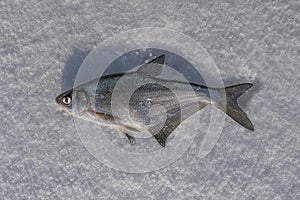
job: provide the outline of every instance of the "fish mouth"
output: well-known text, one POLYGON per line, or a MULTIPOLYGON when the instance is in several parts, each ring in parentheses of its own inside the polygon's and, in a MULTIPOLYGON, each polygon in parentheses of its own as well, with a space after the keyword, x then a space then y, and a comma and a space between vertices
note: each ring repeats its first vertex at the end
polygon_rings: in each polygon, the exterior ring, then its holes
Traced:
POLYGON ((55 100, 58 105, 62 104, 59 102, 61 102, 63 97, 61 93, 60 95, 58 95, 55 99, 55 100))

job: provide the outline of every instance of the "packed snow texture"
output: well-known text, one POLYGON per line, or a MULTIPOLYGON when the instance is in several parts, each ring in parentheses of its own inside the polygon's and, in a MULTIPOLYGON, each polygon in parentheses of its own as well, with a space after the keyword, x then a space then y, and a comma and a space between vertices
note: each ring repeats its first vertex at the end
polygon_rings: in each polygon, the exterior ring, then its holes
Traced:
POLYGON ((5 0, 0 2, 0 67, 0 106, 1 110, 0 143, 0 199, 167 199, 278 199, 296 200, 300 199, 300 109, 300 29, 299 0, 289 1, 168 1, 90 1, 86 0, 62 1, 5 0), (222 75, 225 85, 229 85, 241 82, 252 82, 255 86, 241 100, 242 106, 254 124, 255 132, 245 129, 227 117, 224 129, 215 147, 203 160, 199 158, 197 152, 200 136, 195 138, 195 142, 187 152, 173 164, 161 170, 143 174, 132 174, 114 170, 102 164, 90 154, 81 142, 76 132, 73 117, 61 111, 55 103, 54 99, 62 90, 72 87, 72 79, 76 74, 76 70, 90 51, 100 42, 115 34, 134 28, 149 27, 166 27, 188 35, 201 44, 213 58, 222 75))

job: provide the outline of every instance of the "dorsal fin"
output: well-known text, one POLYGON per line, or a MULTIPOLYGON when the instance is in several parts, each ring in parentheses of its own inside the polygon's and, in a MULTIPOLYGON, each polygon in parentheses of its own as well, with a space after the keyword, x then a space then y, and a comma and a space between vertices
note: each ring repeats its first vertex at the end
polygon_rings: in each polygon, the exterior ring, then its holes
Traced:
POLYGON ((166 55, 161 55, 147 63, 142 65, 137 71, 140 74, 144 76, 152 77, 159 76, 161 74, 163 65, 164 64, 165 56, 166 55))

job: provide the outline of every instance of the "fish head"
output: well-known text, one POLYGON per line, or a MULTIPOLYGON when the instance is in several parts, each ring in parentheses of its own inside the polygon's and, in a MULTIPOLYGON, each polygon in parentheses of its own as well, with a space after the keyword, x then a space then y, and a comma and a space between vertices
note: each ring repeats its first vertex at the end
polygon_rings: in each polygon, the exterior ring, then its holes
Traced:
POLYGON ((71 89, 69 90, 64 92, 56 97, 56 102, 59 106, 65 110, 70 111, 71 113, 72 108, 73 100, 72 102, 72 97, 73 89, 71 89))
POLYGON ((62 109, 72 113, 72 114, 76 114, 81 115, 85 113, 90 107, 90 102, 87 95, 87 92, 81 88, 74 88, 76 89, 71 89, 67 91, 64 92, 55 98, 57 103, 62 109))

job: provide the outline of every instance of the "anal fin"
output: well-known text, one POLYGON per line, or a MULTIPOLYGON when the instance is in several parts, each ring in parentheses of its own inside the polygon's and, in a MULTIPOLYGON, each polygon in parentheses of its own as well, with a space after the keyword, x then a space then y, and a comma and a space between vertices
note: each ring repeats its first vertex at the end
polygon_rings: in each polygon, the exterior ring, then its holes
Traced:
POLYGON ((180 123, 179 121, 179 123, 175 123, 171 124, 166 122, 166 123, 162 129, 157 133, 154 135, 153 136, 162 147, 165 147, 166 146, 166 142, 171 133, 177 128, 180 123))
POLYGON ((168 138, 171 134, 180 124, 182 122, 186 119, 190 117, 191 115, 205 107, 207 104, 198 103, 194 103, 181 107, 183 108, 179 108, 174 112, 163 122, 152 127, 148 129, 149 131, 161 146, 164 147, 166 146, 166 142, 168 138))

